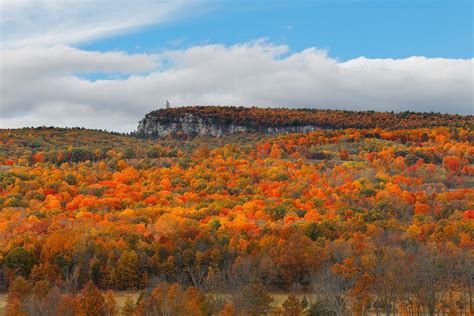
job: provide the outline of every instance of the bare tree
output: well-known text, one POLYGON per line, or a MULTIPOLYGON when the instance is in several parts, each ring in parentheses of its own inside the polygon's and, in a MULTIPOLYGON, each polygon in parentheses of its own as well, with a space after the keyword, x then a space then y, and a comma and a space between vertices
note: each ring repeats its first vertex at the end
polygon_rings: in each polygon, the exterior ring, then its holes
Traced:
POLYGON ((327 309, 339 316, 349 315, 346 298, 350 289, 354 286, 354 281, 333 273, 329 264, 327 265, 315 273, 311 277, 311 282, 312 288, 317 298, 325 301, 327 309))
POLYGON ((381 247, 374 252, 375 259, 376 261, 373 269, 371 272, 374 278, 372 285, 372 290, 373 294, 377 299, 376 304, 377 302, 376 309, 378 314, 380 307, 382 308, 386 316, 390 315, 392 312, 395 313, 396 303, 398 291, 398 283, 402 274, 403 276, 403 265, 400 264, 400 260, 403 260, 402 252, 399 248, 385 247, 381 247))

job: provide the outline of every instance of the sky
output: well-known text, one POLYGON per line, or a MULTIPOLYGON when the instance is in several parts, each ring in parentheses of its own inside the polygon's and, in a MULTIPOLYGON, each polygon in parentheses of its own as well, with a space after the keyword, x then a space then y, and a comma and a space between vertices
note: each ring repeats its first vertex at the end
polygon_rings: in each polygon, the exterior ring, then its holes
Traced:
POLYGON ((34 126, 76 126, 126 132, 135 130, 140 119, 150 111, 164 106, 166 99, 174 106, 195 105, 232 105, 274 107, 302 107, 359 110, 394 111, 418 111, 466 114, 474 114, 473 86, 473 2, 458 0, 372 0, 253 1, 197 0, 79 0, 0 0, 0 129, 34 126))

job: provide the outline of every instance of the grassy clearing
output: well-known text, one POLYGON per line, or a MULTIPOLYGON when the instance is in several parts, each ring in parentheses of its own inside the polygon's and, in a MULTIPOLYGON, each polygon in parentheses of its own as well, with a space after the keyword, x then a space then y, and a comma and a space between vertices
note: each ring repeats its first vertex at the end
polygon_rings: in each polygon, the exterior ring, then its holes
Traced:
POLYGON ((7 293, 0 293, 0 316, 3 316, 5 313, 5 309, 7 298, 7 293))
POLYGON ((127 300, 127 299, 131 298, 134 302, 136 302, 140 294, 139 292, 114 292, 114 297, 117 303, 117 306, 120 308, 124 305, 127 300))

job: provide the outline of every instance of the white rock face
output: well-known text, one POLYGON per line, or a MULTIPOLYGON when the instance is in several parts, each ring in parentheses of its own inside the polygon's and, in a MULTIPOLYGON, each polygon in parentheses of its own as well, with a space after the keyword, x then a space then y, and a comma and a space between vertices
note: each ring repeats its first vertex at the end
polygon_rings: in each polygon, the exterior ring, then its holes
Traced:
POLYGON ((187 113, 182 117, 177 117, 172 121, 165 123, 160 122, 152 116, 147 114, 144 119, 139 122, 137 133, 142 135, 162 137, 172 134, 180 134, 202 136, 214 136, 219 137, 230 134, 260 132, 271 134, 298 133, 305 133, 319 129, 319 127, 311 125, 291 126, 255 128, 248 126, 229 124, 218 124, 207 119, 188 113, 187 113))

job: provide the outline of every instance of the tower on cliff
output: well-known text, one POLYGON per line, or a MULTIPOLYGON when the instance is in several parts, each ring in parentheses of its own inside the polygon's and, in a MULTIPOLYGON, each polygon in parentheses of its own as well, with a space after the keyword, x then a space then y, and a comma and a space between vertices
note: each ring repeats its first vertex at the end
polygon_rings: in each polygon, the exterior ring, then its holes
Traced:
POLYGON ((171 109, 169 108, 171 107, 169 102, 167 99, 166 101, 165 108, 167 109, 171 109))

